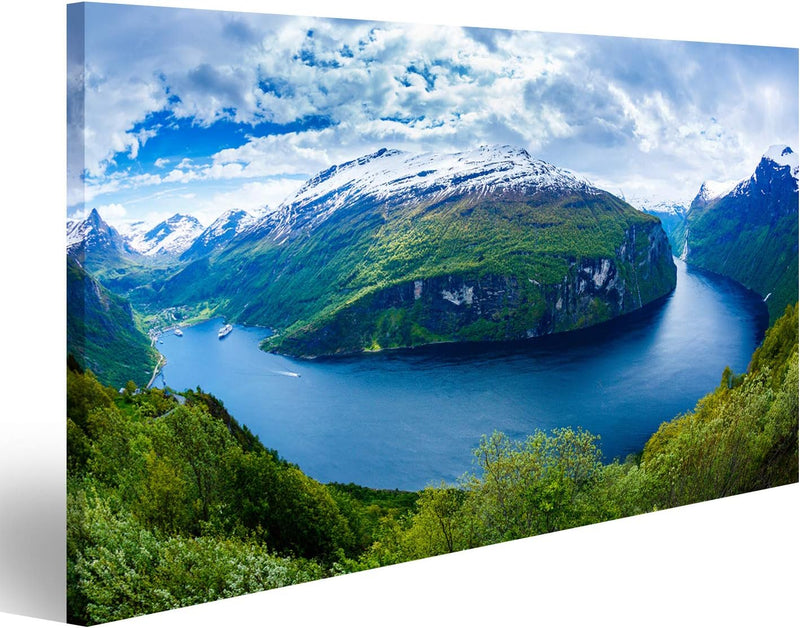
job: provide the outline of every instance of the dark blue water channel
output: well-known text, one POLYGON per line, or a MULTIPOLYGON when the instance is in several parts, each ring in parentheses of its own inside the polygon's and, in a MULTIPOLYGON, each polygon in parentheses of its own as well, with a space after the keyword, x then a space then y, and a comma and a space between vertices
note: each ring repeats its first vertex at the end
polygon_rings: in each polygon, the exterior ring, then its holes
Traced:
POLYGON ((602 436, 600 444, 607 461, 639 450, 662 422, 694 408, 697 400, 716 386, 726 365, 739 372, 746 370, 751 353, 762 338, 767 322, 766 308, 759 298, 731 281, 690 268, 678 260, 678 283, 674 294, 634 314, 588 330, 515 344, 445 345, 335 359, 297 360, 261 352, 257 344, 269 330, 237 326, 224 340, 217 339, 221 318, 184 329, 183 338, 167 332, 158 348, 169 360, 156 384, 179 390, 198 386, 220 398, 237 420, 259 435, 261 441, 319 481, 353 482, 379 488, 418 489, 441 480, 452 481, 472 467, 472 452, 483 435, 498 430, 519 439, 539 428, 546 430, 561 426, 580 426, 602 436))

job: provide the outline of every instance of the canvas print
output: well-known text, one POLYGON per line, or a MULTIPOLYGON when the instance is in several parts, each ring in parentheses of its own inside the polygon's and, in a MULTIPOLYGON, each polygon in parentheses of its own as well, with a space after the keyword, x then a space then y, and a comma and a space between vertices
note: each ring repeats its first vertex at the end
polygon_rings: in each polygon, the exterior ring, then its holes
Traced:
POLYGON ((67 621, 91 625, 798 482, 798 49, 120 5, 82 3, 68 6, 67 393, 67 621))

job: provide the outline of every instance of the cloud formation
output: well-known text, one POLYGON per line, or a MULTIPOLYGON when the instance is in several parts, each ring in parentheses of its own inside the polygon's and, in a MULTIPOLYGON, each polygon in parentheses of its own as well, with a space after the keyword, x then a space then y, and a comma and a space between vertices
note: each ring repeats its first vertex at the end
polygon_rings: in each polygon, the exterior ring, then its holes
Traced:
MULTIPOLYGON (((85 201, 119 202, 115 195, 154 187, 217 183, 216 198, 222 201, 241 182, 293 180, 384 146, 413 150, 461 150, 485 143, 511 143, 606 186, 677 199, 693 195, 703 178, 726 179, 746 176, 768 144, 797 141, 797 53, 784 49, 399 24, 108 5, 86 5, 86 62, 71 76, 71 103, 84 99, 82 136, 71 135, 85 143, 80 162, 86 181, 85 201)), ((84 193, 69 197, 78 205, 84 193)))

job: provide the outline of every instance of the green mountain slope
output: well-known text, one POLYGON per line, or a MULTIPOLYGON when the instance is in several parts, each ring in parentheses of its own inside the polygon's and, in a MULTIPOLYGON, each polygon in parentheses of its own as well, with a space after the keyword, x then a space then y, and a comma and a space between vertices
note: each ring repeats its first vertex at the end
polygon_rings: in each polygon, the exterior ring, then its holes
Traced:
MULTIPOLYGON (((519 339, 585 327, 630 311, 669 293, 674 288, 676 271, 659 220, 637 211, 619 199, 574 179, 533 188, 499 186, 489 193, 464 186, 446 194, 438 187, 418 189, 409 197, 398 184, 383 195, 358 192, 363 179, 345 179, 348 163, 329 174, 346 182, 307 201, 289 202, 278 214, 213 257, 197 261, 164 283, 158 297, 161 307, 215 300, 218 312, 235 321, 268 326, 278 330, 266 348, 301 356, 352 352, 446 341, 519 339)), ((305 187, 311 191, 329 182, 324 173, 305 187)), ((383 152, 358 165, 382 161, 383 152)), ((524 157, 511 156, 530 169, 524 157)), ((420 179, 432 170, 421 170, 420 179)))
MULTIPOLYGON (((798 193, 796 167, 782 162, 780 154, 762 159, 751 178, 742 182, 728 194, 709 203, 692 203, 685 226, 685 246, 683 255, 688 263, 728 276, 765 298, 772 322, 782 314, 787 305, 792 304, 798 300, 798 193)), ((783 159, 794 154, 787 148, 783 159)))
POLYGON ((146 385, 158 360, 157 351, 151 347, 150 339, 136 327, 132 308, 127 301, 103 288, 81 265, 75 258, 67 255, 67 349, 83 367, 92 370, 102 383, 116 387, 122 386, 132 379, 137 385, 146 385))

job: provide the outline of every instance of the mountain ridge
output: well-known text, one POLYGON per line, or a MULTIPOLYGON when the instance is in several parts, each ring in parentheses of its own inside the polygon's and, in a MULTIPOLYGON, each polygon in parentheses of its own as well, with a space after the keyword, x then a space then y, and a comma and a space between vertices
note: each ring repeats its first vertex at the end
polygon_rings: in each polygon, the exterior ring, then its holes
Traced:
POLYGON ((674 287, 675 269, 660 223, 569 172, 533 158, 525 151, 503 145, 443 155, 383 150, 331 167, 317 174, 274 211, 234 237, 223 249, 190 263, 162 284, 157 299, 162 308, 188 302, 215 301, 217 313, 236 321, 272 327, 280 331, 269 348, 291 353, 290 344, 307 356, 453 340, 499 340, 528 337, 590 325, 638 307, 669 292, 674 287), (360 310, 359 325, 349 325, 349 340, 338 346, 331 329, 360 310))
POLYGON ((740 181, 724 195, 709 199, 699 193, 689 211, 678 237, 682 240, 681 258, 689 263, 729 277, 759 294, 767 304, 771 322, 781 315, 787 305, 794 304, 798 297, 798 166, 797 154, 787 145, 772 145, 762 156, 751 176, 740 181))
POLYGON ((178 257, 189 248, 205 229, 198 219, 190 215, 177 213, 152 227, 141 230, 134 230, 123 234, 130 248, 146 257, 178 257))
POLYGON ((589 190, 594 189, 585 181, 566 171, 531 157, 526 150, 506 145, 486 145, 473 150, 454 153, 415 153, 383 148, 373 153, 328 168, 313 176, 293 195, 280 204, 273 214, 266 216, 253 227, 254 231, 275 231, 275 240, 285 236, 293 226, 310 230, 323 222, 339 208, 364 201, 383 202, 395 206, 410 202, 424 194, 432 204, 462 194, 491 194, 498 191, 540 191, 556 187, 589 190))

